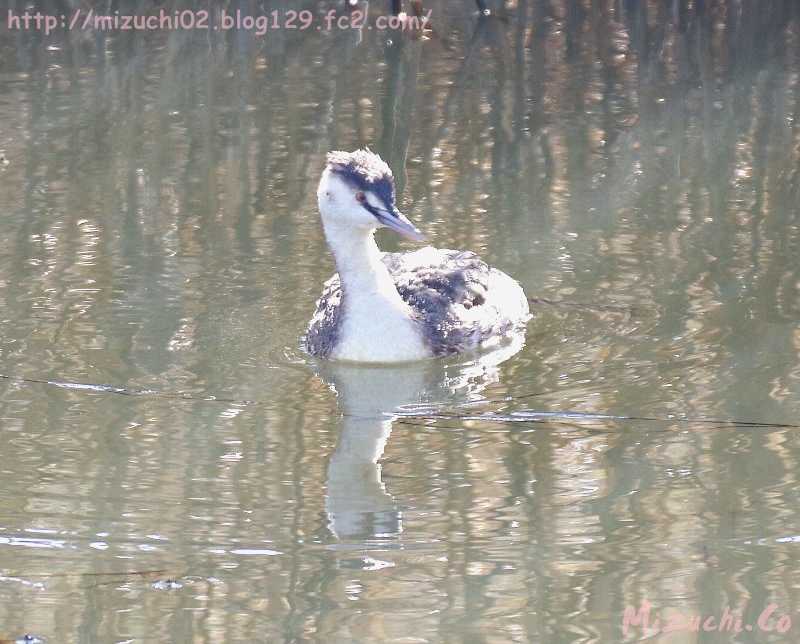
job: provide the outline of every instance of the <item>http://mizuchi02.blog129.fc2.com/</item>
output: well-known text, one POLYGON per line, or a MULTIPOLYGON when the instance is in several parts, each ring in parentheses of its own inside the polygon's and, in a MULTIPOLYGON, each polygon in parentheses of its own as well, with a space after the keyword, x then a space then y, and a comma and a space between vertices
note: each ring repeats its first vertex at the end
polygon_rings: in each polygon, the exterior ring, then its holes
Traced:
POLYGON ((41 31, 46 35, 58 30, 105 31, 210 30, 220 31, 241 30, 253 32, 257 36, 264 36, 274 30, 306 30, 329 31, 336 29, 418 30, 424 28, 430 20, 431 11, 419 16, 391 15, 379 15, 371 19, 367 11, 359 8, 346 11, 331 9, 323 13, 316 13, 310 10, 276 9, 260 14, 250 14, 241 10, 229 11, 224 9, 210 10, 180 10, 168 11, 164 9, 148 13, 136 14, 126 14, 118 12, 101 13, 91 9, 76 8, 72 13, 52 14, 29 10, 21 11, 8 10, 5 19, 6 28, 10 31, 32 30, 41 31))

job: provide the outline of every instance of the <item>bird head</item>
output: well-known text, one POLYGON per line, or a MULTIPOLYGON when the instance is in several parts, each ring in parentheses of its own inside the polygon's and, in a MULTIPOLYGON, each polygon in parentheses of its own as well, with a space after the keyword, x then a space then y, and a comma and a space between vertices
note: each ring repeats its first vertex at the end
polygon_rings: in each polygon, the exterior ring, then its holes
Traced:
POLYGON ((325 226, 349 226, 355 229, 371 231, 381 227, 387 227, 412 240, 423 241, 423 234, 396 208, 394 182, 391 170, 381 157, 366 148, 352 152, 335 151, 328 153, 326 167, 321 178, 317 193, 320 213, 325 226))

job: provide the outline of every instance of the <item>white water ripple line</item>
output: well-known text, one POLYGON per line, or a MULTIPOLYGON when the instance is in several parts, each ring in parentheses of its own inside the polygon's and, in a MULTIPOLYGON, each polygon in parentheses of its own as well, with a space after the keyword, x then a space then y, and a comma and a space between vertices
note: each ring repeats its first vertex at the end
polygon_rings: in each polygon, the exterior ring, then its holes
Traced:
POLYGON ((63 540, 38 538, 33 538, 9 536, 0 536, 0 545, 20 546, 24 547, 42 549, 62 549, 67 547, 67 541, 63 540))

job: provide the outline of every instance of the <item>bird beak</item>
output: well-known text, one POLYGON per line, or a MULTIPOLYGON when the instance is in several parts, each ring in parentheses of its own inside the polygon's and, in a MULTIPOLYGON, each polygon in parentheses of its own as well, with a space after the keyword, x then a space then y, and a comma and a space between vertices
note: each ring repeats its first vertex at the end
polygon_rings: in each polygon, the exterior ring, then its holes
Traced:
POLYGON ((390 210, 380 209, 376 209, 375 216, 382 225, 391 229, 405 237, 415 241, 424 241, 425 238, 421 231, 416 228, 396 207, 392 206, 390 210))

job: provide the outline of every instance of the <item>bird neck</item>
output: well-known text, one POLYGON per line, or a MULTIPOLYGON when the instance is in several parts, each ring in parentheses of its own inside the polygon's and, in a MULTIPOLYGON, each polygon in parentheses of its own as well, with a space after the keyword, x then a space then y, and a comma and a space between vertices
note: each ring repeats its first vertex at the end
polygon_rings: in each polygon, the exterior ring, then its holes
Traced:
POLYGON ((340 339, 332 356, 338 359, 369 362, 388 362, 421 359, 430 355, 417 322, 413 319, 411 310, 401 297, 387 268, 381 260, 382 255, 374 240, 374 230, 357 229, 329 224, 324 225, 327 240, 333 254, 339 275, 342 291, 343 324, 340 339))
POLYGON ((374 230, 325 225, 325 233, 329 246, 333 254, 343 290, 343 296, 347 305, 356 305, 361 299, 374 302, 377 297, 399 305, 403 303, 388 270, 381 260, 382 255, 374 239, 374 230))

